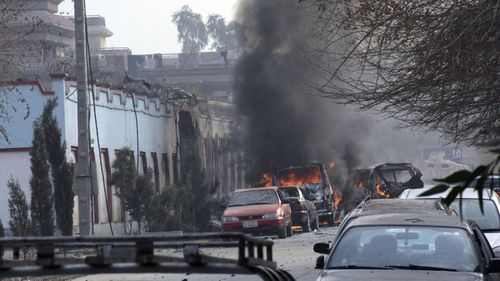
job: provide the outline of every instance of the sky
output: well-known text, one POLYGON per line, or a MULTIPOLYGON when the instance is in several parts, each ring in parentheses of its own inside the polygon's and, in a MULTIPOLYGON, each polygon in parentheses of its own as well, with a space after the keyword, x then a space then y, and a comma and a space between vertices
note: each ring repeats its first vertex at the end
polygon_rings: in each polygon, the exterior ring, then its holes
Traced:
MULTIPOLYGON (((237 7, 237 0, 86 0, 87 11, 87 15, 100 15, 106 18, 106 26, 115 34, 107 40, 107 47, 127 47, 131 49, 134 54, 167 53, 176 53, 181 51, 181 46, 177 41, 177 31, 175 26, 171 21, 173 12, 180 10, 183 5, 189 5, 194 12, 199 13, 203 16, 204 21, 212 14, 220 14, 228 20, 232 20, 237 7)), ((74 4, 72 0, 64 0, 59 6, 59 14, 71 17, 74 13, 74 4)))

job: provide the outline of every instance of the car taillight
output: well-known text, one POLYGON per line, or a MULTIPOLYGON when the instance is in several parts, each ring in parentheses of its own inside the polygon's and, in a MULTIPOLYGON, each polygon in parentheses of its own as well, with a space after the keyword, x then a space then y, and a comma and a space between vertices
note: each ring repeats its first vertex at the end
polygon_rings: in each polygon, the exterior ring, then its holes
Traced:
POLYGON ((292 211, 302 211, 302 205, 300 204, 294 204, 290 206, 292 211))

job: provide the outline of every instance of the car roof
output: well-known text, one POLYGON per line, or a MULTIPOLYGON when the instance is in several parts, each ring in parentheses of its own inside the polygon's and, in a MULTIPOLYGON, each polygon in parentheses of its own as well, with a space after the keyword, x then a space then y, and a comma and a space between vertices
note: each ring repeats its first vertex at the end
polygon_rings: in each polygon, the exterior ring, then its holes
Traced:
POLYGON ((272 186, 270 187, 259 187, 253 188, 237 189, 233 191, 236 192, 243 192, 264 190, 270 190, 268 189, 275 190, 275 192, 278 188, 279 187, 272 186))
POLYGON ((453 213, 451 209, 442 204, 440 200, 432 199, 415 200, 399 199, 369 199, 364 201, 350 214, 353 216, 362 216, 392 213, 430 213, 443 213, 449 215, 453 213))
POLYGON ((347 227, 349 228, 357 226, 389 225, 406 226, 428 226, 451 227, 458 227, 470 231, 470 225, 465 221, 461 220, 459 216, 453 216, 430 214, 412 214, 393 213, 389 214, 383 214, 364 216, 352 220, 347 227))
MULTIPOLYGON (((433 187, 423 187, 425 188, 413 189, 407 189, 402 192, 400 196, 401 199, 412 199, 435 198, 443 198, 447 197, 448 193, 450 192, 451 188, 444 192, 428 196, 417 196, 424 192, 431 189, 433 187)), ((479 199, 477 190, 470 188, 466 188, 462 193, 461 197, 464 199, 479 199)), ((490 199, 494 196, 494 192, 488 189, 483 189, 483 198, 490 199)))

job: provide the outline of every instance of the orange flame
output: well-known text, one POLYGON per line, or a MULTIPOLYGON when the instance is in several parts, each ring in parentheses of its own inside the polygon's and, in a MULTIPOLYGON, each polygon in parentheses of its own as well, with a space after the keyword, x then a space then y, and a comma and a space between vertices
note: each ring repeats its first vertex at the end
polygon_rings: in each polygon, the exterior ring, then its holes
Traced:
POLYGON ((321 174, 319 168, 302 168, 298 169, 294 169, 282 172, 278 175, 277 182, 278 186, 298 186, 306 184, 319 184, 321 181, 321 174))
POLYGON ((340 189, 336 188, 334 191, 333 204, 334 202, 335 207, 338 207, 341 202, 342 192, 340 189))
POLYGON ((385 198, 389 198, 390 195, 389 195, 387 191, 382 190, 382 185, 379 181, 376 185, 376 186, 375 190, 377 194, 385 198))
POLYGON ((354 187, 359 189, 363 189, 367 187, 366 186, 362 181, 359 181, 355 183, 354 187))
POLYGON ((259 186, 264 187, 268 187, 272 186, 272 174, 270 173, 264 173, 259 183, 259 186))

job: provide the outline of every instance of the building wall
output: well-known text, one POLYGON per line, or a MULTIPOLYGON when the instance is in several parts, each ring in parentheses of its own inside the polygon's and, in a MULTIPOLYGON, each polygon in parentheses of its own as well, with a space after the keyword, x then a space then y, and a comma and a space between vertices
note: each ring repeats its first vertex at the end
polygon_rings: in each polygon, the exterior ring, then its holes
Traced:
MULTIPOLYGON (((149 97, 106 87, 94 86, 95 99, 90 98, 91 104, 90 126, 91 146, 94 153, 93 172, 93 188, 95 197, 94 218, 94 229, 96 234, 109 234, 106 196, 110 196, 107 202, 110 206, 112 222, 117 233, 123 232, 123 219, 125 215, 121 211, 120 201, 115 195, 115 190, 107 185, 109 171, 119 149, 127 147, 134 151, 134 158, 139 161, 139 173, 143 172, 142 154, 145 158, 146 166, 153 169, 156 156, 158 174, 152 178, 158 180, 158 189, 174 184, 174 167, 173 155, 177 153, 177 159, 181 159, 178 149, 178 125, 175 121, 173 107, 161 102, 159 97, 149 97), (94 101, 99 130, 100 152, 98 147, 95 121, 93 111, 94 101), (100 163, 99 155, 102 155, 102 168, 100 163), (137 149, 137 137, 139 137, 139 149, 137 149)), ((49 98, 58 98, 59 104, 55 111, 67 149, 66 154, 68 161, 75 163, 77 159, 78 148, 77 111, 77 103, 76 82, 66 81, 64 75, 53 75, 51 84, 52 92, 45 91, 36 81, 16 82, 2 89, 6 96, 8 103, 17 109, 11 113, 11 121, 3 124, 10 137, 10 144, 0 138, 0 186, 6 195, 6 184, 10 175, 18 179, 29 200, 30 196, 29 178, 31 177, 29 151, 31 147, 33 121, 41 115, 44 105, 49 98), (26 100, 25 104, 20 101, 26 100)), ((228 197, 229 192, 240 186, 236 184, 240 179, 235 179, 234 153, 225 152, 221 149, 228 138, 232 122, 227 113, 231 106, 225 103, 204 101, 199 107, 192 109, 199 132, 203 164, 212 182, 220 182, 217 193, 218 198, 228 197)), ((7 196, 1 196, 0 201, 0 217, 4 223, 8 221, 7 196)), ((74 204, 74 225, 78 225, 78 205, 74 204)))

